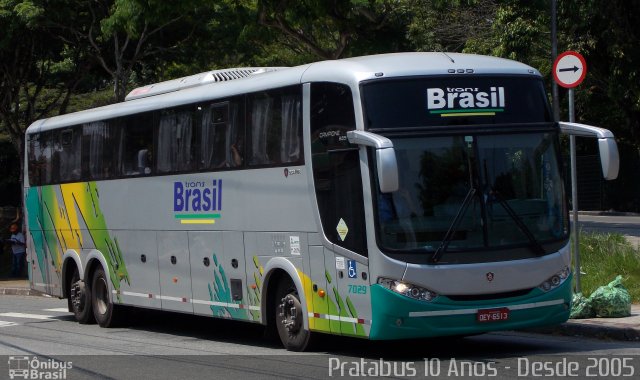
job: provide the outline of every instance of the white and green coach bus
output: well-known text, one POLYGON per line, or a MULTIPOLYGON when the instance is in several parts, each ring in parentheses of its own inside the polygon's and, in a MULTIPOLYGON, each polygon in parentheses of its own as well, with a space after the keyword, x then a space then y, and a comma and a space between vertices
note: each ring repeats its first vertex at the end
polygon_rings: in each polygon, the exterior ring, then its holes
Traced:
POLYGON ((312 63, 294 68, 246 68, 218 70, 135 89, 122 103, 41 120, 28 127, 25 160, 25 202, 31 287, 65 299, 78 322, 110 327, 126 318, 124 306, 157 309, 260 323, 276 330, 287 350, 304 350, 315 333, 327 333, 380 340, 468 334, 562 323, 569 317, 571 284, 568 205, 561 166, 559 136, 562 132, 598 138, 604 177, 616 178, 618 167, 617 147, 610 131, 579 124, 553 122, 540 73, 525 64, 491 57, 440 53, 400 53, 312 63))

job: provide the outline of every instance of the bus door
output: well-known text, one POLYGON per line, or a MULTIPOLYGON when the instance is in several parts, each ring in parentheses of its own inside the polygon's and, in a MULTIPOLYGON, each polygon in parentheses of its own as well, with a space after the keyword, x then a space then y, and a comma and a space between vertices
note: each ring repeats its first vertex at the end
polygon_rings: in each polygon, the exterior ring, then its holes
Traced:
POLYGON ((40 192, 38 188, 33 187, 26 190, 26 215, 29 228, 28 232, 25 236, 26 246, 26 256, 31 288, 47 294, 51 294, 52 282, 50 278, 50 269, 51 261, 47 246, 42 229, 41 221, 43 220, 42 207, 42 203, 40 197, 40 192))
POLYGON ((325 246, 324 255, 327 284, 327 293, 330 311, 331 329, 335 331, 335 321, 339 321, 340 333, 346 335, 366 336, 365 325, 371 314, 366 242, 365 222, 360 152, 359 146, 348 143, 347 132, 355 129, 356 122, 352 92, 348 86, 335 83, 313 83, 311 87, 310 108, 310 120, 312 164, 315 192, 321 225, 325 238, 335 247, 331 249, 325 246))
POLYGON ((160 288, 162 309, 185 312, 193 312, 191 278, 190 261, 188 245, 188 232, 178 231, 162 231, 157 233, 159 269, 160 275, 160 288))
POLYGON ((42 195, 43 188, 37 186, 47 180, 45 168, 51 160, 52 148, 50 142, 41 133, 33 133, 28 135, 28 177, 31 187, 24 188, 26 219, 23 223, 28 226, 28 232, 25 236, 29 277, 32 289, 40 291, 46 294, 52 294, 53 281, 50 275, 56 275, 51 266, 52 260, 44 233, 44 209, 42 195))
POLYGON ((37 290, 46 294, 51 294, 53 290, 50 286, 54 285, 50 279, 50 260, 46 260, 48 256, 46 247, 44 243, 43 231, 30 229, 28 234, 25 238, 27 243, 27 262, 31 289, 37 290))
POLYGON ((189 244, 190 250, 194 313, 224 318, 247 320, 257 320, 259 313, 259 307, 251 308, 251 302, 247 299, 246 268, 244 256, 244 248, 243 233, 236 231, 194 231, 189 233, 189 244))

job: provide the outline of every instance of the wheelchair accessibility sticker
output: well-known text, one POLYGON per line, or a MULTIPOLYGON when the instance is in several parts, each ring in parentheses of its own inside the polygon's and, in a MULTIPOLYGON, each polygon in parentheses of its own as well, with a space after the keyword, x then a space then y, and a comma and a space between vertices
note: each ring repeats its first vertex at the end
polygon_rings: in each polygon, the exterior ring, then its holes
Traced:
POLYGON ((351 278, 357 278, 357 269, 356 265, 357 265, 355 260, 349 260, 347 261, 348 265, 348 277, 351 278))

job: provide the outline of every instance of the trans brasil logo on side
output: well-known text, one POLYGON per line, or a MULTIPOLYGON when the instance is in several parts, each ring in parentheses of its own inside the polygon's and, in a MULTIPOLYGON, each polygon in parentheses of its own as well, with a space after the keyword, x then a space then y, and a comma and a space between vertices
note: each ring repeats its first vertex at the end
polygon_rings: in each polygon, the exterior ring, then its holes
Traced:
POLYGON ((174 190, 173 209, 175 213, 175 219, 179 220, 181 224, 214 224, 217 219, 221 218, 222 202, 222 179, 214 179, 209 181, 178 181, 174 182, 174 190))
POLYGON ((445 117, 478 116, 493 116, 498 112, 504 112, 505 108, 505 94, 504 87, 490 87, 489 91, 483 91, 477 87, 447 87, 443 88, 427 88, 427 109, 430 114, 445 117))

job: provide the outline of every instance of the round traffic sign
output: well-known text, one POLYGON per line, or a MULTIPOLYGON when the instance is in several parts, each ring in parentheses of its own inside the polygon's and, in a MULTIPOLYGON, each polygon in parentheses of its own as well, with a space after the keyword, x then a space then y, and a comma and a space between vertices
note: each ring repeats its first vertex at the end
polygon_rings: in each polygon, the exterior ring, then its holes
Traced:
POLYGON ((587 69, 586 62, 582 55, 573 51, 566 51, 558 56, 555 61, 553 67, 553 73, 555 81, 561 86, 567 88, 572 88, 578 86, 585 78, 587 69))

